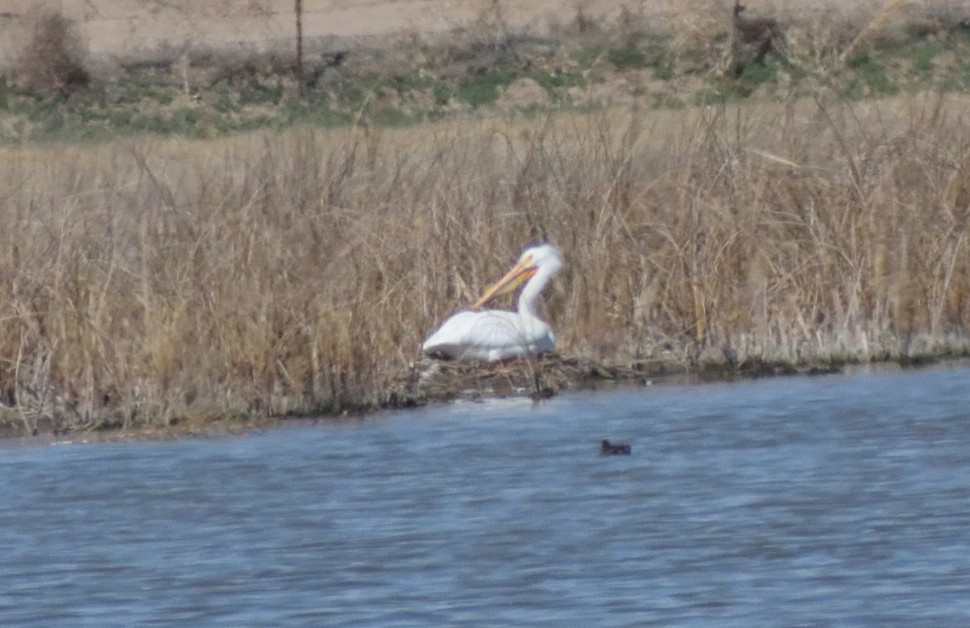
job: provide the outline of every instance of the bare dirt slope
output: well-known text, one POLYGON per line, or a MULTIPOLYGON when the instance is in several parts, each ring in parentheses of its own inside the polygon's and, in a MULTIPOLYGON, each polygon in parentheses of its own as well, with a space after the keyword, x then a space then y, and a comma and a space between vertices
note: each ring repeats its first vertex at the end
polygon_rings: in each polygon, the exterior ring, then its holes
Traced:
MULTIPOLYGON (((91 56, 119 61, 149 57, 161 50, 170 52, 191 48, 240 48, 254 50, 284 49, 293 45, 296 19, 293 0, 51 0, 0 0, 0 64, 8 64, 19 56, 30 33, 32 20, 44 12, 58 11, 75 21, 91 56)), ((550 0, 303 0, 303 25, 305 40, 321 47, 346 45, 348 41, 408 33, 438 33, 468 26, 488 11, 497 11, 510 27, 541 32, 576 19, 578 12, 596 19, 621 17, 624 10, 634 14, 653 16, 660 22, 675 14, 680 19, 707 19, 713 14, 730 15, 734 0, 550 0)), ((874 14, 899 0, 818 0, 808 8, 797 0, 747 0, 750 14, 830 13, 834 11, 874 14)), ((902 5, 923 4, 913 0, 903 1, 902 5)), ((944 4, 962 0, 941 0, 944 4)))

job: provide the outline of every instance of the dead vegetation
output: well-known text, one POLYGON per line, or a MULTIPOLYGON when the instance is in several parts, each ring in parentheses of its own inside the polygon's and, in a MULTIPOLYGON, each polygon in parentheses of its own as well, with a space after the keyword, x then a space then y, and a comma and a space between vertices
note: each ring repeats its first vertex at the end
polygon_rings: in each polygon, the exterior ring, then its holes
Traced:
POLYGON ((419 342, 441 319, 472 300, 530 240, 549 239, 560 246, 568 265, 547 296, 546 308, 564 355, 614 363, 673 364, 686 369, 777 360, 805 364, 966 353, 970 320, 970 255, 968 251, 970 140, 965 97, 938 95, 848 104, 833 99, 650 112, 622 110, 548 116, 534 121, 456 121, 395 131, 376 128, 255 134, 218 142, 134 140, 83 147, 8 150, 0 156, 0 291, 0 397, 6 422, 26 430, 187 425, 215 418, 354 411, 383 405, 422 402, 419 342))

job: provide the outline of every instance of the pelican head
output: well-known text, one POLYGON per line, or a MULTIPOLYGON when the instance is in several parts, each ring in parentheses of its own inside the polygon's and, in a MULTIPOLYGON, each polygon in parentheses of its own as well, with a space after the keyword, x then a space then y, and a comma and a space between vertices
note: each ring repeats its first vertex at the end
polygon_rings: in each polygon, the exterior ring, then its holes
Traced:
POLYGON ((471 310, 478 310, 494 298, 514 291, 526 281, 536 277, 535 281, 531 281, 520 297, 520 310, 524 305, 531 311, 533 302, 548 282, 560 269, 562 265, 562 259, 557 249, 549 244, 543 244, 525 250, 513 268, 484 292, 480 299, 471 306, 471 310))

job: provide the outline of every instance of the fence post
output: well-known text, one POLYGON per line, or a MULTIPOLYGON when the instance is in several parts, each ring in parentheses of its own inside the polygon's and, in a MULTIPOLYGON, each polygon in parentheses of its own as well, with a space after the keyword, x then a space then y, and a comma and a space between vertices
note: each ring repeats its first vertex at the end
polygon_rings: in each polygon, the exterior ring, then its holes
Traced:
POLYGON ((302 0, 295 0, 296 24, 296 71, 298 80, 302 83, 303 75, 303 26, 302 22, 303 8, 303 4, 302 0))

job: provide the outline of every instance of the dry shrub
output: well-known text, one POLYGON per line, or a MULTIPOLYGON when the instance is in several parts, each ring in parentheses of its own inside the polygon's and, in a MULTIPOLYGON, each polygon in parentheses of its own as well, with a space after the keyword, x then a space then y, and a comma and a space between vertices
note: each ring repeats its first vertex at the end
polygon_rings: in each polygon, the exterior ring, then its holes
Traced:
POLYGON ((689 72, 709 69, 712 66, 726 63, 726 58, 729 53, 732 24, 731 8, 720 0, 699 0, 685 4, 672 1, 663 14, 663 30, 672 35, 671 50, 676 56, 678 66, 689 72))
POLYGON ((15 71, 18 81, 27 88, 41 94, 69 93, 85 87, 91 82, 91 76, 84 63, 84 48, 73 22, 59 13, 48 13, 39 17, 34 24, 34 32, 18 62, 15 71))
POLYGON ((887 29, 894 27, 898 29, 910 22, 905 10, 910 0, 889 0, 873 17, 866 22, 864 27, 860 29, 853 39, 842 51, 839 58, 843 62, 869 39, 886 33, 887 29))
POLYGON ((140 425, 216 417, 352 409, 387 402, 419 357, 419 343, 441 320, 469 302, 531 241, 549 239, 561 246, 568 266, 547 293, 545 308, 565 354, 616 359, 709 359, 866 360, 937 351, 966 351, 970 309, 969 193, 970 137, 963 115, 965 99, 941 96, 851 105, 820 101, 644 113, 630 112, 556 116, 530 123, 468 120, 401 131, 355 130, 261 134, 214 143, 131 141, 97 147, 9 151, 0 177, 0 283, 0 401, 25 425, 140 425))
POLYGON ((696 0, 692 2, 670 2, 654 13, 665 32, 672 36, 671 45, 679 69, 688 72, 729 69, 736 60, 737 44, 748 35, 759 41, 770 39, 772 48, 798 66, 817 72, 826 71, 844 62, 854 54, 873 48, 886 49, 910 41, 917 36, 944 38, 949 32, 962 32, 970 22, 970 10, 965 2, 953 0, 943 2, 919 3, 906 0, 881 0, 872 2, 770 3, 723 0, 696 0), (770 34, 764 31, 770 23, 770 34))
POLYGON ((450 66, 453 73, 457 68, 459 76, 471 73, 484 73, 494 66, 525 64, 540 51, 532 48, 535 42, 528 28, 517 24, 508 15, 508 3, 504 0, 488 0, 480 3, 473 17, 469 21, 454 22, 445 37, 431 37, 435 43, 431 61, 433 65, 450 66))

